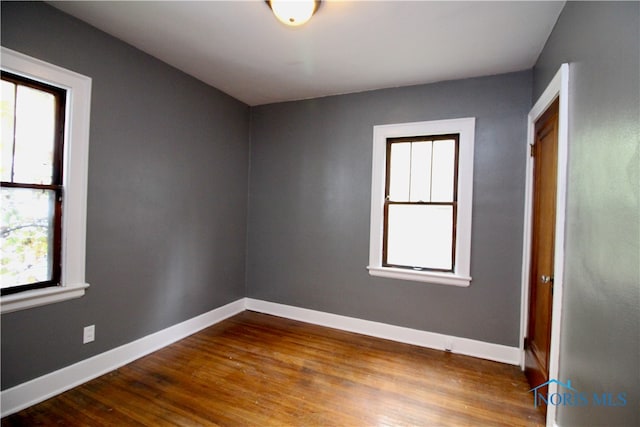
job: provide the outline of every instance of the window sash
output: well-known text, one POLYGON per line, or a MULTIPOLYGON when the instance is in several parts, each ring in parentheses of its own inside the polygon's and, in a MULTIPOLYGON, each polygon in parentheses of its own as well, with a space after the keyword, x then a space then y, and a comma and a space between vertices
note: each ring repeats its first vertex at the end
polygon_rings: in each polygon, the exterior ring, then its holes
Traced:
MULTIPOLYGON (((65 124, 66 94, 66 90, 44 83, 33 80, 4 71, 1 71, 1 79, 16 85, 16 93, 18 86, 23 86, 51 94, 56 99, 55 118, 55 123, 53 147, 52 172, 51 185, 63 185, 63 179, 64 134, 65 124)), ((12 166, 12 170, 10 183, 16 183, 14 176, 13 167, 15 159, 15 148, 16 138, 15 113, 17 102, 17 94, 15 95, 16 103, 14 106, 14 120, 13 133, 14 155, 11 160, 12 166)), ((21 184, 40 184, 35 182, 21 182, 21 184)), ((3 181, 3 185, 8 181, 3 181)))
POLYGON ((458 178, 459 156, 459 134, 445 134, 441 135, 413 136, 407 137, 387 138, 386 151, 386 165, 384 202, 383 211, 382 267, 388 267, 399 268, 423 271, 444 272, 449 273, 455 272, 456 264, 456 256, 458 200, 458 178), (452 230, 450 239, 451 245, 451 268, 440 268, 416 265, 407 265, 388 262, 389 246, 389 208, 394 205, 419 206, 452 206, 452 230), (392 145, 396 143, 435 141, 442 141, 445 140, 454 140, 454 148, 453 194, 452 201, 448 202, 418 201, 412 201, 408 200, 404 201, 390 200, 392 151, 392 145))
POLYGON ((396 202, 386 201, 384 207, 384 219, 382 265, 386 267, 403 268, 421 271, 448 272, 454 272, 456 267, 455 263, 456 245, 457 215, 457 202, 396 202), (389 262, 389 217, 389 207, 394 205, 417 206, 448 206, 452 207, 452 231, 451 235, 450 268, 443 268, 431 267, 420 265, 412 265, 393 263, 389 262))
POLYGON ((35 182, 15 182, 14 177, 15 147, 16 141, 15 137, 16 129, 15 123, 17 99, 14 105, 14 122, 12 139, 13 145, 13 154, 11 160, 11 172, 10 181, 0 181, 0 186, 4 188, 19 188, 35 190, 50 190, 55 192, 55 200, 53 206, 52 220, 53 247, 51 251, 52 257, 51 263, 52 267, 50 280, 21 284, 0 289, 0 295, 7 295, 28 290, 60 285, 62 273, 62 216, 63 194, 63 166, 66 99, 66 90, 10 73, 2 70, 1 79, 15 84, 15 95, 19 86, 24 86, 51 94, 55 97, 53 149, 51 184, 43 184, 35 182))

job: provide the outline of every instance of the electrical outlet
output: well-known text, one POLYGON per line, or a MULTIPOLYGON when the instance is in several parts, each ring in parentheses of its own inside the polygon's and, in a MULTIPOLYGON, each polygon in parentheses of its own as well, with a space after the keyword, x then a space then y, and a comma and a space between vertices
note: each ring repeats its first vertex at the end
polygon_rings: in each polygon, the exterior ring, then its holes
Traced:
POLYGON ((92 325, 85 327, 83 331, 83 344, 89 343, 94 341, 95 339, 95 325, 92 325))

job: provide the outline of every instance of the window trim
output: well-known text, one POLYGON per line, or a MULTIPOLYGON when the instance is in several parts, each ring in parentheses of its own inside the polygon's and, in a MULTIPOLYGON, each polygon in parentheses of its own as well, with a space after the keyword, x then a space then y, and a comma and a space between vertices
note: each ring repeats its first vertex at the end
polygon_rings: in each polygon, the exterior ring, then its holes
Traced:
POLYGON ((5 313, 81 297, 89 285, 85 280, 86 234, 86 208, 90 109, 92 80, 88 77, 3 47, 1 47, 2 69, 8 72, 59 87, 67 90, 64 161, 63 168, 65 172, 63 181, 65 196, 63 203, 64 214, 63 218, 62 253, 62 272, 59 286, 25 291, 0 297, 0 313, 5 313))
POLYGON ((396 279, 466 287, 471 284, 470 266, 473 180, 473 161, 475 130, 475 117, 383 125, 373 126, 373 143, 370 242, 369 264, 367 268, 370 275, 396 279), (454 134, 459 134, 458 184, 458 208, 456 226, 456 240, 455 269, 452 273, 432 271, 419 271, 408 269, 383 266, 384 208, 384 200, 386 176, 387 139, 427 135, 454 134))

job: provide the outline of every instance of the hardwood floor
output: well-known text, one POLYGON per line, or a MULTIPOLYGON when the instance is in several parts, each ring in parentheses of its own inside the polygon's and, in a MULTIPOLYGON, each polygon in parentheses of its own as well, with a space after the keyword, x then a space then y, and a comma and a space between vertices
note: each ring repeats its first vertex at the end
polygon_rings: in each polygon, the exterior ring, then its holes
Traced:
POLYGON ((533 406, 533 400, 524 376, 518 367, 383 340, 246 311, 108 374, 2 420, 2 426, 43 425, 104 426, 184 426, 207 425, 236 426, 497 426, 543 426, 543 416, 533 406))

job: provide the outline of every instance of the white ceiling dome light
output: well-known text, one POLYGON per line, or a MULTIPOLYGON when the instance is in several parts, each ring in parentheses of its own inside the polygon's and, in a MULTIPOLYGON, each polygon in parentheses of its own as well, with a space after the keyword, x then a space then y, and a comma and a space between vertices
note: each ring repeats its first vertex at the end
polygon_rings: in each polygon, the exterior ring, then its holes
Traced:
POLYGON ((320 5, 320 0, 267 0, 267 3, 272 10, 277 19, 288 26, 301 26, 310 20, 313 15, 318 9, 320 5))

